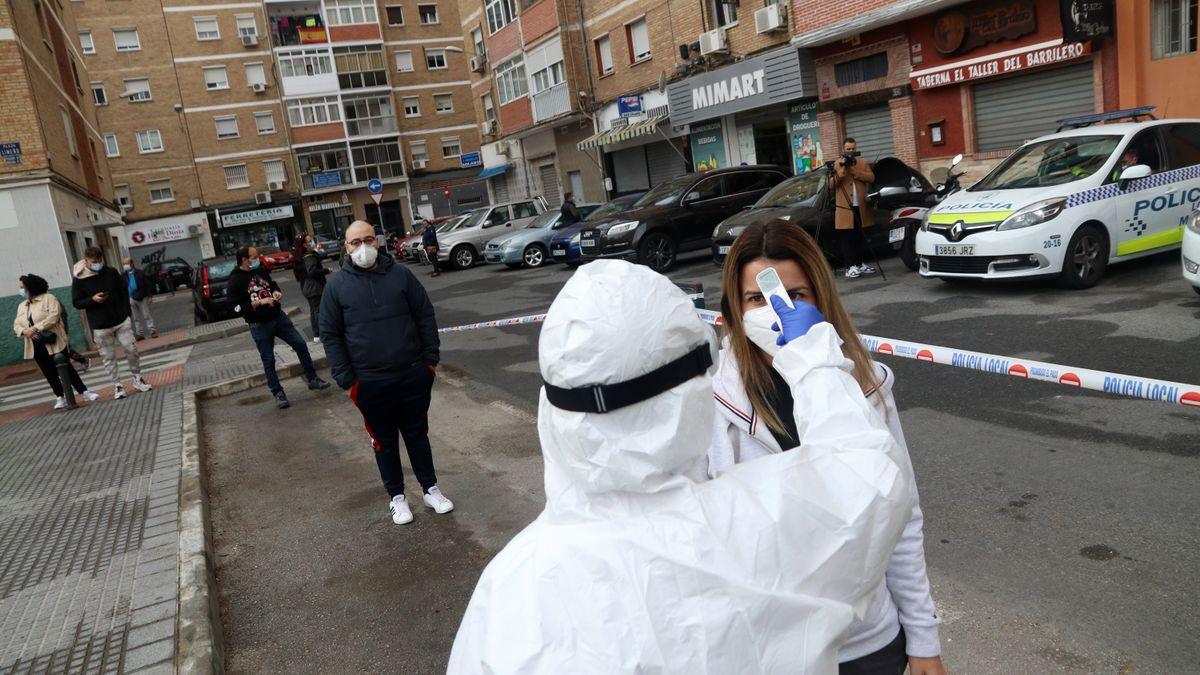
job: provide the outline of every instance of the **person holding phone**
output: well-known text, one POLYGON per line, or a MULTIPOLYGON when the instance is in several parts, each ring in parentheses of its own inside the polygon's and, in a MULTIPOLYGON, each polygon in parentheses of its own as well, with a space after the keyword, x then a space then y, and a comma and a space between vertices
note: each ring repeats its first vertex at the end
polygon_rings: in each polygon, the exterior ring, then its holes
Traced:
MULTIPOLYGON (((794 404, 791 391, 771 364, 786 340, 787 324, 807 312, 817 312, 836 329, 852 376, 901 449, 904 464, 912 477, 911 463, 892 394, 894 376, 887 367, 872 361, 837 293, 833 273, 816 243, 806 232, 785 220, 749 226, 733 243, 723 271, 724 293, 721 306, 727 332, 713 386, 717 412, 712 444, 708 456, 708 473, 714 479, 737 464, 798 448, 808 421, 794 404), (765 296, 755 277, 772 267, 795 308, 765 296)), ((876 590, 867 613, 854 625, 839 652, 839 671, 843 675, 910 672, 914 675, 941 675, 939 619, 930 591, 923 548, 923 515, 916 497, 915 478, 911 478, 914 504, 902 536, 892 552, 885 579, 876 590)))
POLYGON ((123 399, 127 396, 120 374, 120 367, 115 355, 118 343, 124 352, 134 388, 142 392, 150 391, 152 387, 141 375, 140 360, 132 321, 128 285, 122 274, 104 262, 102 248, 91 246, 84 251, 84 259, 77 262, 73 268, 72 299, 74 307, 84 310, 105 368, 114 385, 114 399, 123 399))

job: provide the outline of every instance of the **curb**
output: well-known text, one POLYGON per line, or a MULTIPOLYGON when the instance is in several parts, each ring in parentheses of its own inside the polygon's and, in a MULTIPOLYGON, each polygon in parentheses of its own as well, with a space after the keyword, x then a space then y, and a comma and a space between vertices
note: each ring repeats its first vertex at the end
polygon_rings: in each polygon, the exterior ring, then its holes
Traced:
MULTIPOLYGON (((179 494, 180 527, 178 539, 179 584, 179 603, 176 621, 177 648, 175 665, 177 672, 187 675, 208 675, 224 673, 224 654, 212 542, 212 528, 205 482, 197 402, 235 394, 263 385, 267 379, 264 373, 257 373, 183 392, 182 443, 179 494)), ((281 380, 299 375, 304 371, 298 362, 276 369, 281 380)), ((314 358, 314 366, 319 369, 328 367, 327 357, 314 358)))

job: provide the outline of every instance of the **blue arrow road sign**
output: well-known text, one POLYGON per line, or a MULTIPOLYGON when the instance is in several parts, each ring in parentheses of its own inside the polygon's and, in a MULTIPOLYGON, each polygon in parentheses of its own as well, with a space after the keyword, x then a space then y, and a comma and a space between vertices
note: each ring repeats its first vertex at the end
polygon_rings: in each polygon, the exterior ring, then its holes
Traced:
POLYGON ((368 191, 373 194, 378 194, 382 193, 383 187, 381 181, 377 179, 373 179, 368 182, 367 187, 368 191))

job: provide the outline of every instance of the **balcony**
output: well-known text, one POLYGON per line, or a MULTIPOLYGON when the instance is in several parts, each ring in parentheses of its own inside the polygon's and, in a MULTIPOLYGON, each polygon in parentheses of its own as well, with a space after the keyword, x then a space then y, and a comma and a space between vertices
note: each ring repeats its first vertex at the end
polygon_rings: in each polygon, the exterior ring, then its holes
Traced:
POLYGON ((571 111, 571 103, 567 83, 561 83, 550 88, 531 95, 532 101, 534 122, 539 123, 546 120, 571 111))
POLYGON ((268 22, 272 35, 274 46, 279 47, 328 43, 328 35, 321 14, 319 3, 311 0, 291 0, 287 2, 272 4, 268 9, 268 22))
POLYGON ((333 61, 326 48, 316 47, 311 48, 280 51, 277 55, 284 96, 289 96, 318 94, 338 91, 338 76, 333 70, 333 61))

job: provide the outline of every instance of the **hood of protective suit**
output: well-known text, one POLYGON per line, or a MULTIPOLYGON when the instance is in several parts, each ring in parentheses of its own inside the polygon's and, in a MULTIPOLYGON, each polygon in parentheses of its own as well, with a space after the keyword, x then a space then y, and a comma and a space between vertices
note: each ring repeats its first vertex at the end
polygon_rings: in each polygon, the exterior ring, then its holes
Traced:
MULTIPOLYGON (((889 556, 911 511, 906 474, 895 461, 899 449, 848 373, 833 326, 820 324, 784 348, 776 359, 800 409, 815 411, 798 426, 801 448, 733 466, 715 480, 705 481, 706 456, 715 418, 710 369, 645 400, 602 413, 573 412, 554 406, 542 388, 538 425, 545 465, 546 509, 504 548, 483 573, 459 629, 449 662, 449 673, 835 673, 837 649, 881 582, 889 556)), ((597 261, 577 271, 550 308, 539 343, 542 376, 549 386, 571 389, 626 382, 657 369, 703 345, 715 348, 714 336, 675 284, 646 268, 615 261, 597 261)))

